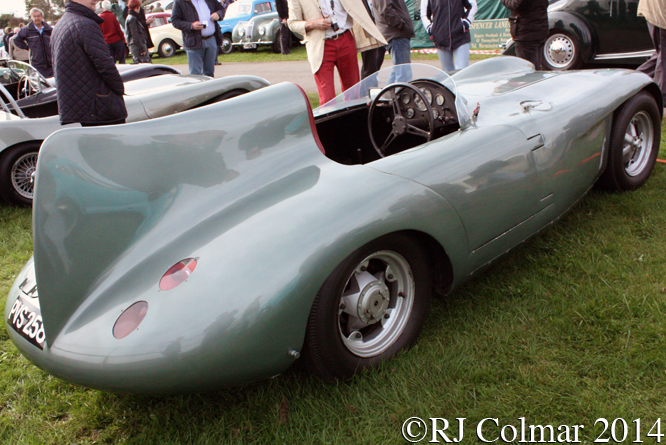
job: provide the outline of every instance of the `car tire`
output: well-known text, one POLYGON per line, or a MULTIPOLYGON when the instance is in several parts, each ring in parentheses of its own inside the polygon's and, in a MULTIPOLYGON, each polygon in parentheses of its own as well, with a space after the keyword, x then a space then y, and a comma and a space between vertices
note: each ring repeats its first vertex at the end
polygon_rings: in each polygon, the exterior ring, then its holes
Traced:
POLYGON ((274 53, 281 53, 281 31, 279 28, 276 33, 272 44, 271 47, 274 53))
POLYGON ((233 50, 232 40, 230 35, 228 34, 224 34, 222 40, 222 44, 220 47, 220 53, 224 54, 228 54, 232 52, 233 50))
POLYGON ((600 185, 606 189, 616 191, 628 191, 636 189, 645 183, 649 177, 655 165, 658 154, 661 134, 661 115, 656 101, 652 95, 645 91, 641 91, 626 102, 616 111, 613 120, 606 168, 599 181, 600 185))
POLYGON ((394 234, 377 239, 354 252, 337 267, 321 287, 312 306, 308 322, 304 348, 304 364, 307 369, 326 380, 344 380, 349 378, 358 370, 370 367, 389 359, 401 350, 411 347, 418 338, 423 325, 432 291, 431 273, 425 253, 417 243, 407 236, 394 234))
POLYGON ((166 39, 159 43, 158 49, 158 53, 161 58, 168 58, 174 56, 178 46, 172 39, 166 39))
POLYGON ((546 41, 544 47, 543 68, 548 70, 559 71, 575 69, 580 68, 581 64, 581 49, 577 39, 565 33, 557 32, 550 35, 546 41))
POLYGON ((3 199, 9 204, 19 206, 31 206, 33 201, 34 189, 34 175, 36 168, 38 155, 41 143, 37 142, 31 142, 11 148, 5 149, 2 154, 0 161, 0 189, 3 199))

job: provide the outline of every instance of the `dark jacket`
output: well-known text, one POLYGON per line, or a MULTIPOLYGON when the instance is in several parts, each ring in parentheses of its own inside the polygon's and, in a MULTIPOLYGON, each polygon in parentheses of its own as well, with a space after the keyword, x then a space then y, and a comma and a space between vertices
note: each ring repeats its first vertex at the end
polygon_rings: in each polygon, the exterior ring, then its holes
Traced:
MULTIPOLYGON (((200 21, 195 7, 190 0, 175 0, 173 6, 171 18, 172 25, 176 28, 181 30, 183 35, 183 49, 188 50, 202 49, 202 38, 201 31, 192 29, 192 22, 200 21)), ((224 7, 218 0, 205 0, 211 14, 218 13, 220 20, 224 17, 225 11, 224 7)), ((217 21, 213 21, 215 28, 215 36, 218 46, 222 44, 222 36, 220 28, 217 21)))
POLYGON ((412 20, 404 0, 374 0, 372 3, 373 14, 377 27, 388 42, 396 38, 411 38, 415 36, 412 20))
MULTIPOLYGON (((149 27, 146 21, 145 11, 142 6, 139 11, 138 15, 139 21, 145 29, 147 37, 147 45, 149 49, 154 46, 149 30, 149 27)), ((123 11, 123 27, 125 26, 125 22, 127 18, 130 11, 131 11, 127 6, 123 11)))
POLYGON ((427 17, 432 23, 431 33, 433 42, 437 48, 448 50, 454 50, 463 45, 471 42, 470 32, 463 27, 462 19, 466 18, 471 7, 468 1, 462 0, 429 0, 427 10, 427 17))
POLYGON ((125 25, 127 37, 127 43, 133 56, 137 56, 143 53, 148 53, 147 38, 147 34, 143 26, 140 21, 139 14, 140 13, 130 10, 125 25))
POLYGON ((26 50, 30 49, 30 63, 45 77, 53 77, 53 66, 51 48, 51 37, 53 29, 49 24, 43 21, 43 29, 41 34, 32 21, 27 26, 23 27, 18 33, 14 41, 17 47, 26 50))
POLYGON ((96 124, 113 122, 128 117, 123 98, 124 85, 104 38, 100 26, 103 20, 86 7, 74 2, 68 2, 65 8, 65 13, 54 30, 52 39, 54 58, 54 64, 60 122, 66 124, 75 122, 96 124))
POLYGON ((549 32, 549 28, 547 10, 549 4, 549 0, 501 0, 502 4, 511 11, 510 24, 510 29, 512 38, 517 41, 528 41, 541 42, 547 39, 549 32))

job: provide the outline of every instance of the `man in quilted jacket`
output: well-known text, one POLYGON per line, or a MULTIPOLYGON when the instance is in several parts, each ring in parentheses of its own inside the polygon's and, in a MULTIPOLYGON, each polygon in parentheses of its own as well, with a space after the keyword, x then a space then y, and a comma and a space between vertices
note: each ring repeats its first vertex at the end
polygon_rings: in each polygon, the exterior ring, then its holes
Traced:
POLYGON ((70 0, 65 7, 65 13, 54 29, 52 37, 52 43, 59 115, 61 124, 80 123, 84 126, 106 125, 124 123, 127 113, 123 97, 124 85, 104 38, 100 25, 104 20, 95 14, 95 0, 70 0))

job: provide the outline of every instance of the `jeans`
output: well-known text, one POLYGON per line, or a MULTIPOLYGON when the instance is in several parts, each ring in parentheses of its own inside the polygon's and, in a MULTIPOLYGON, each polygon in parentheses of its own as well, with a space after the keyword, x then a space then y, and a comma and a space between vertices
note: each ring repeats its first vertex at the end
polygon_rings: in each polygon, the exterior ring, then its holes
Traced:
POLYGON ((215 62, 217 58, 217 54, 218 48, 215 36, 202 40, 202 48, 195 50, 186 50, 188 57, 188 66, 190 74, 203 74, 210 77, 214 77, 215 62))
POLYGON ((437 51, 443 71, 447 72, 450 71, 463 69, 469 65, 469 53, 471 44, 467 43, 453 50, 445 50, 437 48, 437 51))
MULTIPOLYGON (((389 42, 388 49, 394 66, 404 64, 409 64, 411 61, 410 46, 410 38, 394 38, 389 42)), ((394 71, 389 75, 388 83, 399 82, 408 82, 411 78, 411 70, 404 68, 399 71, 394 71)))
POLYGON ((528 61, 535 65, 535 70, 541 70, 544 52, 544 42, 526 41, 515 41, 515 46, 516 56, 523 59, 528 61))

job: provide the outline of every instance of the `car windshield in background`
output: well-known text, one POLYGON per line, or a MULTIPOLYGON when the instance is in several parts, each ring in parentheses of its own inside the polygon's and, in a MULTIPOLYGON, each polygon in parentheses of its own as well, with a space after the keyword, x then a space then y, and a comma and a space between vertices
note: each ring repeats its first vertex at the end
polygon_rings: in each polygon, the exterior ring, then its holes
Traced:
POLYGON ((456 98, 455 103, 460 126, 464 128, 468 126, 471 118, 463 97, 459 95, 456 83, 449 75, 439 69, 429 65, 411 63, 385 68, 364 79, 356 85, 314 110, 314 115, 319 116, 360 103, 367 103, 376 97, 383 88, 392 83, 407 83, 421 79, 429 79, 440 83, 451 91, 456 98))

